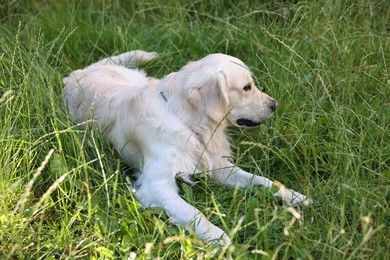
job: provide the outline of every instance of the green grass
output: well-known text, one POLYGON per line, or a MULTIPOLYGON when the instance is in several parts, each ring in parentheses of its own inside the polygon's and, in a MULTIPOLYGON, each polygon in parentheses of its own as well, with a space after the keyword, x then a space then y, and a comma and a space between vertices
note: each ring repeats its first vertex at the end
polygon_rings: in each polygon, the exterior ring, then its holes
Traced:
POLYGON ((390 253, 390 213, 389 209, 390 193, 390 5, 388 1, 263 1, 174 1, 164 5, 158 0, 136 1, 59 1, 19 0, 0 4, 0 258, 99 258, 116 259, 127 258, 134 253, 140 258, 192 259, 233 257, 239 259, 386 259, 390 253), (187 62, 215 52, 227 53, 243 60, 252 69, 260 87, 279 101, 280 107, 274 117, 259 128, 250 130, 232 129, 236 162, 243 168, 278 180, 293 189, 308 195, 316 201, 315 205, 301 208, 301 220, 295 219, 290 211, 263 189, 256 187, 245 190, 228 189, 200 179, 194 188, 180 182, 181 192, 185 199, 200 209, 215 223, 232 235, 234 247, 216 250, 213 246, 205 245, 194 235, 169 224, 165 213, 159 209, 143 209, 134 199, 128 187, 126 178, 132 173, 94 129, 82 130, 71 123, 61 105, 62 78, 72 70, 83 67, 103 57, 134 49, 159 52, 160 59, 144 68, 153 76, 160 77, 183 66, 187 62))

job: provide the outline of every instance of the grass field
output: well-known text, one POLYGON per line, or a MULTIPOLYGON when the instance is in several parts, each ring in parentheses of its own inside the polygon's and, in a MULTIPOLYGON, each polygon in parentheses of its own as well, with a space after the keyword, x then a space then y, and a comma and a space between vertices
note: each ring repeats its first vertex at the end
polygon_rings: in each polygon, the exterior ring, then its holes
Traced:
POLYGON ((0 258, 47 258, 140 259, 195 259, 212 258, 257 259, 387 259, 390 254, 390 32, 390 2, 385 0, 325 1, 222 1, 173 1, 163 4, 156 0, 135 1, 105 0, 98 1, 8 0, 0 4, 0 258), (230 129, 234 142, 234 161, 245 169, 277 180, 315 200, 314 205, 300 208, 300 220, 267 191, 258 187, 245 190, 236 190, 219 186, 202 179, 192 188, 179 181, 182 196, 206 214, 212 222, 223 228, 233 239, 233 247, 221 248, 203 244, 195 235, 169 224, 165 213, 159 209, 143 209, 133 198, 126 179, 132 172, 109 147, 95 129, 84 130, 72 124, 61 105, 62 78, 72 70, 83 67, 101 58, 134 49, 159 52, 161 59, 146 66, 145 70, 153 76, 161 77, 180 68, 189 61, 217 52, 227 53, 243 60, 252 70, 261 89, 278 99, 280 106, 273 118, 258 128, 249 130, 230 129))

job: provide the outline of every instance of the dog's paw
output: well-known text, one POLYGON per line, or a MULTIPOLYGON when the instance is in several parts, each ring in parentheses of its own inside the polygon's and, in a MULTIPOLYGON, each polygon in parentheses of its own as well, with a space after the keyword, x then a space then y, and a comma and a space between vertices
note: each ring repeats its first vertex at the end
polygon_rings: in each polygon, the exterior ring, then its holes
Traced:
POLYGON ((304 195, 297 192, 292 192, 292 194, 291 199, 287 200, 289 204, 293 206, 293 207, 297 207, 302 205, 304 206, 308 206, 312 204, 313 202, 313 200, 308 198, 304 195))
POLYGON ((225 233, 223 233, 222 236, 215 238, 210 238, 205 241, 209 243, 211 244, 214 244, 222 246, 228 246, 232 244, 230 237, 225 233))
POLYGON ((230 238, 223 230, 218 227, 213 225, 214 224, 209 223, 207 227, 207 231, 205 232, 200 233, 199 226, 195 232, 203 241, 210 244, 214 244, 222 246, 227 246, 232 244, 230 243, 232 243, 230 238))
POLYGON ((304 195, 302 194, 286 188, 283 184, 280 183, 275 181, 273 186, 271 190, 274 191, 275 189, 273 188, 277 188, 277 192, 273 194, 273 195, 277 197, 281 197, 284 201, 286 201, 289 206, 291 206, 295 207, 299 205, 304 205, 306 206, 312 204, 312 200, 308 198, 304 195))
POLYGON ((217 243, 220 245, 224 246, 228 246, 232 244, 230 237, 226 234, 224 233, 220 239, 219 239, 217 243))

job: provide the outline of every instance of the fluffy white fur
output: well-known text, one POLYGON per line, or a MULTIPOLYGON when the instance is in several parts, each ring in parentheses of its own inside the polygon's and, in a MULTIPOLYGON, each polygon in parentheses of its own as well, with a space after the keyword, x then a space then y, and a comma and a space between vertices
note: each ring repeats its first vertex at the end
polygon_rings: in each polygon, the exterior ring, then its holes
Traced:
MULTIPOLYGON (((224 231, 207 220, 200 211, 186 202, 179 196, 175 176, 180 174, 184 180, 191 182, 191 174, 206 173, 212 180, 228 185, 243 188, 248 185, 261 185, 269 188, 273 187, 273 182, 266 178, 251 174, 233 165, 229 158, 231 152, 226 131, 226 126, 252 127, 271 117, 278 104, 274 99, 258 90, 255 86, 250 71, 244 63, 235 57, 222 54, 212 54, 198 61, 190 62, 179 71, 169 74, 161 80, 147 77, 143 71, 135 69, 140 64, 156 58, 158 54, 141 51, 133 51, 102 60, 83 69, 72 72, 68 77, 64 78, 64 98, 73 121, 79 124, 91 118, 107 138, 116 148, 126 163, 139 169, 140 174, 134 186, 134 193, 138 201, 145 207, 162 207, 167 213, 171 222, 187 229, 192 229, 204 241, 230 245, 230 239, 224 231)), ((288 203, 295 204, 307 200, 304 195, 282 187, 273 195, 285 198, 288 203)))

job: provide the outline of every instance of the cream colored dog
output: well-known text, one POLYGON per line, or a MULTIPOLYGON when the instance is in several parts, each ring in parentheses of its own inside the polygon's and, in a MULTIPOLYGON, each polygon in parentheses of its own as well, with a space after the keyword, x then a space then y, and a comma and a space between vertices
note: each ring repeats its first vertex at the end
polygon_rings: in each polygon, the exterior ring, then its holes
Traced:
MULTIPOLYGON (((270 188, 274 185, 269 179, 249 173, 236 166, 228 159, 231 154, 226 130, 227 126, 252 127, 259 125, 262 121, 272 116, 278 105, 276 101, 256 88, 249 69, 243 62, 234 57, 222 54, 212 54, 198 61, 190 62, 179 71, 170 74, 160 80, 148 78, 144 72, 136 69, 137 65, 155 59, 158 54, 141 51, 133 51, 99 61, 81 70, 74 71, 64 79, 64 98, 73 121, 79 123, 92 119, 107 138, 116 148, 126 163, 139 169, 139 175, 133 188, 136 199, 145 207, 161 207, 166 211, 172 223, 194 231, 204 241, 230 245, 230 239, 223 230, 213 224, 197 209, 186 202, 179 196, 175 176, 180 174, 183 179, 190 182, 193 174, 206 173, 211 179, 227 185, 243 188, 249 185, 260 185, 270 188)), ((307 199, 304 195, 281 187, 274 195, 282 197, 290 204, 297 204, 307 199)))

